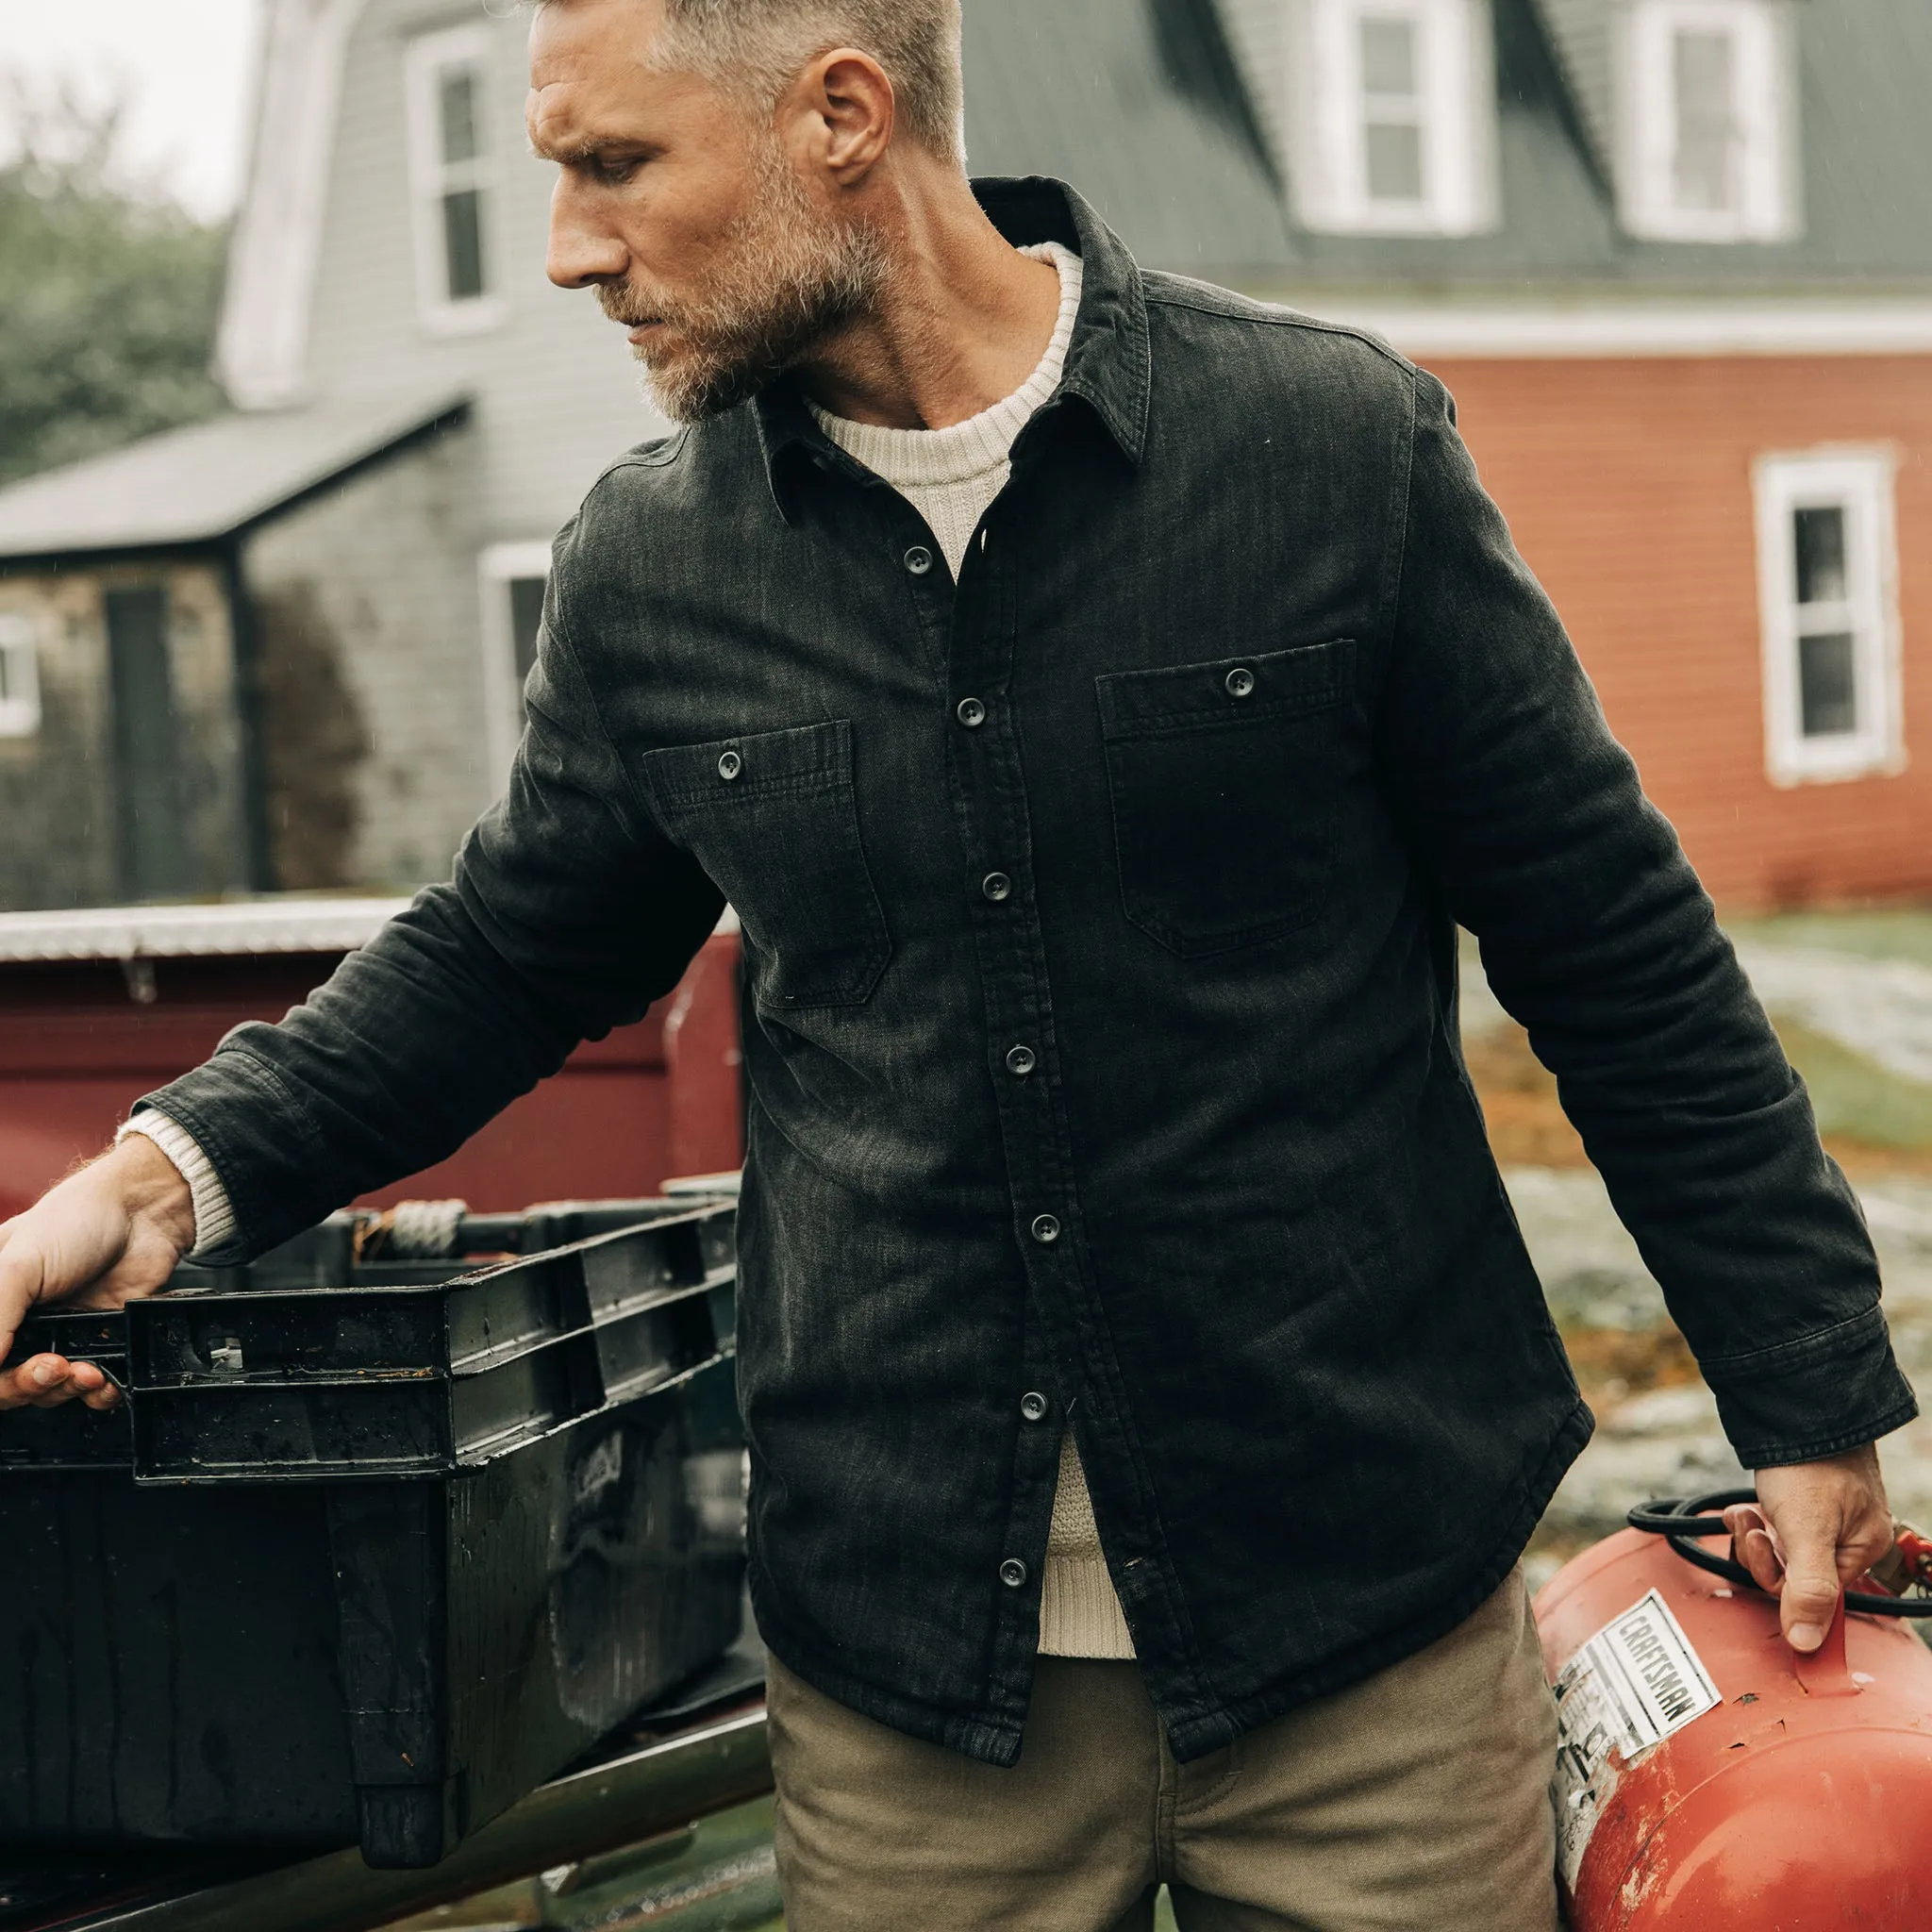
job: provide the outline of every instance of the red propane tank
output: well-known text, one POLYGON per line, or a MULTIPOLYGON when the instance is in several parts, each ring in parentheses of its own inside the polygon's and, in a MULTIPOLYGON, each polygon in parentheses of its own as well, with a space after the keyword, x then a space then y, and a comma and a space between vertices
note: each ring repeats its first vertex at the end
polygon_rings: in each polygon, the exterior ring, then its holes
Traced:
POLYGON ((1572 1561, 1537 1596, 1535 1607, 1547 1673, 1557 1695, 1561 1743, 1555 1792, 1563 1901, 1575 1932, 1819 1932, 1924 1924, 1932 1914, 1932 1654, 1906 1623, 1841 1611, 1823 1652, 1800 1661, 1782 1641, 1775 1600, 1692 1567, 1662 1538, 1627 1528, 1572 1561))

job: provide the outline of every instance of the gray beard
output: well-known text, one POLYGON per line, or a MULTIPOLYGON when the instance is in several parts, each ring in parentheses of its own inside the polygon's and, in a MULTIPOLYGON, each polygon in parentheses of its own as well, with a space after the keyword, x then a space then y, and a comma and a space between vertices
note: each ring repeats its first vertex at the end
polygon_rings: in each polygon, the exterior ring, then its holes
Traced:
POLYGON ((874 309, 889 273, 885 248, 872 229, 831 224, 811 205, 787 161, 775 155, 768 158, 751 212, 736 224, 730 258, 712 289, 690 307, 664 319, 681 340, 677 356, 654 365, 640 347, 647 396, 673 421, 693 424, 724 413, 753 398, 842 328, 874 309))

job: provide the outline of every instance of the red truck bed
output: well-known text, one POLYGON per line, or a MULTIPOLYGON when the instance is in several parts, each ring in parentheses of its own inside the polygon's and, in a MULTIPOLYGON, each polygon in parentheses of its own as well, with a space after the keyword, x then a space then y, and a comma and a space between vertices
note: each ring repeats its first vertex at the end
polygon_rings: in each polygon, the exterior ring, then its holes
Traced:
MULTIPOLYGON (((204 1059, 229 1028, 249 1019, 277 1020, 406 901, 295 900, 53 914, 0 914, 0 1219, 20 1211, 76 1161, 101 1150, 135 1099, 204 1059)), ((730 1171, 741 1163, 742 1125, 737 1001, 739 936, 727 919, 675 993, 639 1024, 579 1050, 559 1074, 514 1105, 449 1160, 369 1198, 377 1206, 407 1198, 461 1199, 487 1212, 550 1199, 647 1197, 666 1176, 730 1171)))

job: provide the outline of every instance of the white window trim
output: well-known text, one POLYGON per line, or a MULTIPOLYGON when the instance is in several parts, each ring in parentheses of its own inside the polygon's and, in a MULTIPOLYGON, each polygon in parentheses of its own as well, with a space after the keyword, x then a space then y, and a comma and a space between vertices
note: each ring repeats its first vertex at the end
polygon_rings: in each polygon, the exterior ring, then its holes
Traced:
POLYGON ((1458 237, 1492 228, 1497 219, 1492 32, 1489 0, 1297 0, 1290 35, 1290 170, 1301 223, 1314 232, 1458 237), (1377 18, 1409 18, 1418 29, 1424 123, 1424 198, 1414 203, 1375 202, 1368 194, 1360 48, 1362 21, 1377 18))
POLYGON ((20 740, 38 736, 42 718, 38 668, 39 636, 32 619, 21 612, 0 612, 0 651, 8 660, 8 671, 3 688, 10 694, 0 697, 0 740, 20 740))
POLYGON ((1774 784, 1784 787, 1900 773, 1907 762, 1903 740, 1902 658, 1894 495, 1897 457, 1890 448, 1864 446, 1765 455, 1755 465, 1767 772, 1774 784), (1841 507, 1846 511, 1847 587, 1843 623, 1856 638, 1854 663, 1862 724, 1856 733, 1807 739, 1801 729, 1794 512, 1804 508, 1841 507))
POLYGON ((1618 48, 1618 191, 1621 220, 1634 237, 1681 242, 1728 243, 1790 240, 1801 229, 1796 158, 1796 99, 1790 22, 1776 0, 1640 0, 1624 15, 1618 48), (1725 32, 1733 41, 1742 139, 1739 205, 1729 209, 1683 208, 1675 200, 1674 166, 1677 125, 1674 52, 1674 35, 1686 29, 1725 32))
POLYGON ((514 580, 549 577, 553 548, 547 540, 492 544, 480 553, 479 569, 485 724, 492 788, 499 790, 508 780, 524 730, 522 680, 518 676, 509 587, 514 580))
POLYGON ((408 42, 405 58, 408 144, 420 320, 435 334, 467 334, 497 326, 507 310, 500 292, 489 285, 500 265, 500 252, 495 248, 493 217, 500 196, 499 158, 491 138, 489 89, 491 33, 483 25, 470 25, 423 36, 408 42), (441 160, 439 75, 449 68, 467 65, 477 69, 482 153, 475 162, 462 164, 465 184, 481 192, 486 288, 482 295, 452 301, 447 293, 441 200, 451 184, 452 167, 441 160))

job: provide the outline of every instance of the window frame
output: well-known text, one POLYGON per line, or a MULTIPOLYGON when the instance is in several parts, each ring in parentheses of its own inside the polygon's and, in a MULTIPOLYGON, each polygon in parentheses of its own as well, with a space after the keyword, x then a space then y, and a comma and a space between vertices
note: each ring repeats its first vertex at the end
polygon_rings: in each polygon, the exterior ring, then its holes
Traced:
POLYGON ((1620 210, 1625 230, 1639 238, 1676 242, 1730 244, 1789 241, 1800 230, 1795 155, 1797 108, 1788 24, 1774 0, 1639 0, 1625 17, 1622 46, 1620 210), (1731 40, 1737 125, 1738 198, 1734 207, 1721 208, 1687 208, 1677 202, 1675 175, 1680 121, 1676 97, 1675 38, 1683 32, 1722 33, 1731 40))
POLYGON ((0 681, 0 741, 30 740, 40 735, 43 717, 41 691, 39 658, 41 645, 40 629, 28 612, 0 609, 0 658, 7 659, 8 673, 0 681), (16 674, 20 682, 15 690, 16 674))
POLYGON ((483 667, 485 725, 491 784, 499 793, 508 778, 524 730, 523 680, 518 676, 511 587, 515 582, 549 578, 553 548, 548 539, 494 543, 482 550, 478 561, 482 621, 480 634, 483 667))
POLYGON ((1780 787, 1892 774, 1904 770, 1902 666, 1895 505, 1896 452, 1885 447, 1834 446, 1759 457, 1754 468, 1761 625, 1766 766, 1771 782, 1780 787), (1829 508, 1844 511, 1847 596, 1835 602, 1840 627, 1853 633, 1854 685, 1861 722, 1855 732, 1807 738, 1803 732, 1799 644, 1804 635, 1825 634, 1819 619, 1805 623, 1804 612, 1827 608, 1798 603, 1795 518, 1800 509, 1829 508))
POLYGON ((467 25, 419 36, 408 42, 405 52, 406 119, 419 319, 435 334, 467 334, 497 325, 506 311, 497 275, 501 258, 491 225, 500 189, 499 158, 492 144, 490 88, 491 35, 486 25, 467 25), (453 297, 448 291, 444 196, 467 189, 478 192, 484 288, 475 296, 453 297), (460 67, 472 68, 476 77, 475 100, 478 112, 478 154, 470 161, 452 163, 442 159, 441 82, 442 75, 460 67))
POLYGON ((1488 0, 1301 0, 1298 30, 1291 35, 1291 96, 1294 104, 1291 161, 1299 218, 1313 232, 1450 238, 1480 232, 1496 224, 1495 108, 1491 25, 1488 0), (1375 18, 1407 20, 1415 27, 1424 192, 1414 201, 1377 200, 1370 195, 1366 133, 1370 119, 1362 59, 1362 25, 1375 18))

